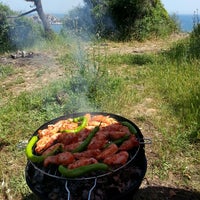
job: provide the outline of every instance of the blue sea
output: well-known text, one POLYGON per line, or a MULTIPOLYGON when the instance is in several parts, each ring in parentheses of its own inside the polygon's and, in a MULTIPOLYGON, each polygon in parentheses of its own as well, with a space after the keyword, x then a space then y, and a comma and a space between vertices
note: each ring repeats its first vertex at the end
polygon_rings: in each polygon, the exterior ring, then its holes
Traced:
POLYGON ((181 30, 184 32, 190 32, 192 31, 195 24, 197 24, 197 21, 199 24, 199 19, 193 15, 178 15, 176 16, 178 20, 178 21, 180 24, 181 30))
MULTIPOLYGON (((195 24, 200 20, 196 17, 195 19, 194 15, 176 15, 176 19, 177 19, 179 24, 180 24, 181 31, 186 32, 191 32, 193 29, 194 24, 195 24)), ((62 30, 62 25, 53 24, 52 27, 52 29, 56 32, 60 32, 61 28, 62 30)), ((66 14, 51 14, 57 17, 58 18, 62 19, 65 15, 66 14)))

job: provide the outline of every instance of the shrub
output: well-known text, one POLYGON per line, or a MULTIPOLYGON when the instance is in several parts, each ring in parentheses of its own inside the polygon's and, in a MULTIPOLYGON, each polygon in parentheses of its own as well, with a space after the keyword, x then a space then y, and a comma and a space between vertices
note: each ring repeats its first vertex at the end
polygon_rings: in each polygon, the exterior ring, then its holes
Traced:
POLYGON ((179 62, 191 61, 194 59, 200 59, 200 53, 199 55, 200 49, 200 24, 198 23, 196 24, 195 24, 192 31, 188 37, 180 41, 173 46, 169 51, 165 53, 169 59, 181 63, 179 62))
POLYGON ((170 35, 170 34, 179 30, 179 27, 177 21, 172 17, 170 17, 166 11, 160 3, 159 2, 154 5, 150 6, 146 8, 146 11, 140 11, 145 13, 141 14, 144 16, 142 17, 136 17, 136 19, 132 26, 133 32, 129 34, 135 39, 139 40, 143 40, 154 37, 164 37, 170 35))
POLYGON ((9 30, 9 26, 7 16, 11 15, 12 13, 12 11, 8 8, 10 7, 5 6, 0 3, 0 44, 1 48, 0 49, 0 53, 3 52, 4 52, 10 49, 11 47, 9 40, 8 32, 9 30))
POLYGON ((71 13, 69 14, 67 19, 64 23, 67 27, 72 28, 76 24, 75 30, 81 30, 87 29, 93 33, 99 35, 104 38, 112 39, 117 40, 127 40, 134 39, 141 40, 148 39, 152 37, 156 37, 165 36, 170 34, 175 31, 179 28, 176 21, 170 17, 159 0, 151 0, 153 1, 146 0, 142 1, 132 0, 102 0, 98 1, 94 0, 84 0, 85 4, 82 8, 76 9, 71 13), (77 29, 77 24, 79 28, 77 29))
POLYGON ((9 40, 13 49, 18 49, 30 47, 34 45, 42 36, 42 31, 41 27, 37 24, 32 21, 34 20, 24 17, 20 17, 22 18, 17 18, 12 21, 9 26, 9 32, 8 30, 9 40))
POLYGON ((191 32, 189 44, 189 51, 187 52, 190 52, 192 58, 196 58, 199 59, 200 57, 199 53, 200 51, 200 25, 199 23, 195 25, 192 32, 191 32))
POLYGON ((26 48, 31 46, 37 42, 38 38, 42 37, 42 30, 40 26, 27 17, 13 18, 10 16, 17 16, 18 14, 10 10, 10 8, 0 3, 0 47, 1 45, 0 53, 4 53, 4 52, 18 49, 22 48, 26 48))

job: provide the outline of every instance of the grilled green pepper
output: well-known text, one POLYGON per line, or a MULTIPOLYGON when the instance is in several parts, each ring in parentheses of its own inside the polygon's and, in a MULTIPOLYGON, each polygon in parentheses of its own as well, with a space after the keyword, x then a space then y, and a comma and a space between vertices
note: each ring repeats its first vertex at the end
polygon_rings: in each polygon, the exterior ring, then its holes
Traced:
POLYGON ((28 159, 32 161, 33 162, 39 163, 43 161, 45 157, 41 155, 42 156, 34 155, 33 152, 33 148, 36 143, 38 140, 38 136, 33 136, 28 143, 25 149, 25 153, 28 159))
POLYGON ((84 127, 85 129, 85 127, 87 124, 87 118, 83 116, 82 117, 78 117, 73 119, 73 122, 82 122, 76 129, 70 130, 67 129, 62 132, 71 133, 76 133, 80 132, 84 127))
POLYGON ((125 135, 125 136, 119 139, 112 141, 112 143, 116 143, 114 144, 119 145, 124 142, 124 141, 129 139, 130 135, 125 135))
POLYGON ((114 143, 115 144, 119 146, 121 144, 125 141, 129 139, 130 135, 126 135, 121 138, 116 140, 114 140, 104 146, 104 148, 106 148, 110 145, 114 143))
POLYGON ((33 136, 30 140, 26 147, 25 152, 26 155, 28 159, 32 161, 33 162, 39 163, 44 161, 43 160, 49 156, 51 156, 55 154, 55 153, 59 151, 63 151, 63 149, 62 145, 59 145, 55 148, 51 150, 47 153, 43 155, 39 155, 41 156, 33 154, 33 148, 36 143, 38 140, 38 136, 33 136))
POLYGON ((72 153, 81 152, 85 150, 91 141, 92 139, 99 130, 100 126, 101 125, 97 126, 96 126, 90 133, 84 141, 76 148, 72 151, 72 153))
POLYGON ((137 131, 134 126, 130 123, 126 121, 122 121, 124 122, 121 122, 121 124, 128 127, 129 131, 133 134, 137 134, 137 131))
POLYGON ((84 166, 83 166, 73 169, 69 169, 63 166, 64 165, 59 165, 58 170, 62 175, 68 178, 75 178, 83 175, 90 172, 95 171, 101 170, 105 171, 109 169, 108 165, 107 165, 103 163, 94 163, 96 164, 92 164, 84 166))

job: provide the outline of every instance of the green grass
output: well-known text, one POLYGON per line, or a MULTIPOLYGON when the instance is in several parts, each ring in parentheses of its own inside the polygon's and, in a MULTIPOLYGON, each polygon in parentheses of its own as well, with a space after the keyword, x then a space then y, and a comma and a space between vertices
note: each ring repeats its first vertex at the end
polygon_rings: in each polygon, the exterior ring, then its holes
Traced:
POLYGON ((13 66, 7 65, 5 66, 1 64, 0 67, 0 79, 2 80, 11 75, 15 73, 16 70, 15 70, 13 66))
POLYGON ((159 92, 166 102, 169 102, 169 107, 173 115, 178 117, 180 119, 181 123, 188 127, 194 125, 190 123, 195 121, 196 125, 199 121, 200 111, 199 105, 200 101, 200 73, 199 62, 195 63, 192 65, 189 63, 171 65, 165 62, 163 65, 158 65, 157 68, 156 75, 154 75, 155 71, 152 70, 152 76, 156 76, 156 80, 154 80, 158 82, 157 88, 159 92))
POLYGON ((193 177, 195 173, 199 176, 199 159, 200 155, 199 152, 200 128, 199 124, 200 120, 200 78, 199 60, 195 60, 186 62, 172 62, 168 59, 163 59, 156 64, 151 66, 151 70, 149 74, 148 83, 149 90, 153 91, 153 93, 157 92, 155 95, 159 103, 160 110, 163 118, 158 122, 154 122, 160 129, 164 136, 163 143, 159 149, 158 153, 161 160, 156 165, 158 169, 164 169, 162 170, 157 170, 158 175, 165 178, 168 176, 168 172, 170 171, 181 176, 186 185, 192 182, 193 177))
MULTIPOLYGON (((20 93, 17 97, 10 94, 9 99, 0 110, 0 148, 1 154, 0 167, 1 171, 0 176, 0 180, 5 183, 1 187, 1 193, 8 196, 12 196, 18 199, 27 198, 31 193, 26 184, 23 175, 26 162, 23 143, 27 141, 35 130, 46 121, 67 113, 83 111, 105 111, 120 114, 128 117, 131 119, 135 118, 140 122, 151 122, 161 135, 154 135, 153 142, 157 143, 152 148, 158 158, 151 161, 150 172, 146 175, 151 176, 157 175, 161 180, 167 180, 169 172, 171 172, 179 177, 178 185, 200 190, 200 185, 195 182, 199 175, 199 152, 200 96, 200 74, 199 61, 197 58, 187 59, 183 59, 182 62, 176 62, 175 57, 170 60, 169 52, 158 54, 148 54, 137 55, 129 54, 121 55, 117 54, 111 55, 103 55, 99 53, 95 56, 90 57, 86 54, 81 53, 83 49, 78 44, 78 51, 72 44, 69 51, 69 44, 64 45, 58 42, 57 46, 49 44, 45 44, 48 51, 52 50, 57 51, 62 48, 63 53, 58 54, 58 59, 63 68, 66 72, 66 79, 57 81, 54 81, 43 89, 20 93), (148 116, 144 115, 132 116, 132 113, 137 105, 143 103, 146 98, 153 99, 152 106, 158 111, 156 116, 148 116), (73 48, 76 50, 76 56, 74 60, 73 48), (10 190, 9 194, 5 193, 10 190)), ((5 78, 15 73, 14 67, 0 66, 1 73, 0 80, 4 82, 5 78)), ((4 97, 5 92, 0 89, 0 97, 4 97)), ((23 83, 23 78, 19 78, 18 81, 23 83)), ((41 72, 35 74, 37 78, 41 72)))

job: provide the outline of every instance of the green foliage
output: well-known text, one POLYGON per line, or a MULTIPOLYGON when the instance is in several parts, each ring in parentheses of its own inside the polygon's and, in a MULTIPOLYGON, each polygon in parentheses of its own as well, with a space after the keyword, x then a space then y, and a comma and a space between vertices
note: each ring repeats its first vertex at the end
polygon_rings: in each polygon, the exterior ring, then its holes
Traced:
POLYGON ((189 51, 189 40, 187 39, 185 39, 181 41, 178 41, 178 43, 174 44, 174 46, 170 48, 170 50, 169 51, 162 53, 168 58, 172 61, 179 62, 177 63, 187 62, 189 54, 190 54, 189 51))
POLYGON ((84 108, 87 110, 88 108, 97 109, 102 109, 104 106, 104 102, 105 98, 107 98, 109 93, 109 98, 110 98, 123 88, 124 83, 122 81, 119 77, 110 77, 108 72, 105 67, 106 66, 98 66, 98 67, 88 63, 84 65, 83 62, 82 63, 77 65, 78 66, 77 70, 73 75, 69 82, 69 88, 71 92, 71 94, 77 94, 75 95, 79 97, 75 100, 77 106, 79 104, 80 107, 78 109, 84 108))
POLYGON ((135 39, 142 40, 148 39, 154 37, 165 37, 178 30, 178 25, 174 19, 169 17, 168 13, 166 11, 158 1, 155 5, 147 5, 146 11, 144 11, 143 17, 140 18, 136 17, 136 19, 132 26, 132 30, 136 30, 131 33, 130 33, 135 39))
MULTIPOLYGON (((49 42, 57 40, 57 35, 53 30, 49 29, 50 30, 46 30, 44 34, 44 37, 47 41, 51 41, 49 42)), ((36 35, 35 36, 37 39, 36 35)))
MULTIPOLYGON (((25 144, 33 132, 42 124, 49 120, 64 114, 82 111, 100 111, 111 112, 126 116, 132 120, 136 120, 141 126, 146 134, 150 133, 150 137, 155 141, 151 146, 156 155, 150 164, 152 176, 157 176, 167 180, 170 172, 176 177, 180 177, 178 186, 195 189, 199 186, 191 180, 198 181, 199 171, 197 167, 199 155, 198 150, 200 115, 199 104, 200 106, 200 83, 199 58, 195 56, 190 60, 184 58, 189 52, 188 48, 192 48, 191 40, 196 40, 196 37, 186 39, 185 43, 182 41, 175 53, 175 47, 170 50, 171 55, 176 54, 181 62, 177 61, 175 56, 171 59, 167 53, 158 55, 150 54, 136 54, 132 53, 123 55, 119 54, 109 54, 103 55, 101 50, 97 51, 102 55, 96 55, 94 51, 89 54, 94 54, 92 62, 85 54, 75 54, 72 50, 72 43, 66 42, 49 43, 45 50, 50 51, 50 44, 54 52, 62 52, 62 56, 59 60, 61 65, 66 72, 66 77, 46 85, 41 89, 34 90, 29 92, 22 92, 16 96, 11 94, 8 101, 1 102, 0 117, 0 127, 1 149, 2 158, 0 164, 2 171, 0 177, 7 182, 3 192, 9 189, 10 193, 16 195, 14 199, 31 199, 30 192, 22 176, 26 163, 26 159, 23 151, 23 147, 19 148, 21 141, 25 144), (189 184, 185 182, 184 174, 191 177, 189 184), (149 108, 156 111, 151 115, 146 114, 149 108), (179 53, 184 46, 184 53, 179 53), (145 100, 150 98, 152 102, 148 101, 145 100)), ((12 74, 14 69, 9 66, 0 66, 0 81, 12 74)), ((81 43, 78 47, 85 47, 81 43)), ((4 98, 0 89, 0 96, 4 98)))
POLYGON ((164 53, 170 59, 176 62, 184 62, 193 61, 193 59, 200 59, 200 53, 199 55, 200 49, 200 25, 198 22, 196 25, 195 23, 192 31, 188 37, 182 40, 175 44, 174 45, 170 50, 164 53))
POLYGON ((159 91, 167 103, 173 115, 178 117, 180 125, 181 125, 189 132, 185 135, 190 141, 194 142, 198 141, 200 137, 199 127, 200 121, 200 82, 199 54, 200 48, 200 28, 199 24, 196 24, 191 34, 186 38, 182 40, 177 43, 168 51, 163 53, 161 61, 157 62, 160 64, 156 67, 156 71, 152 69, 153 77, 157 77, 156 81, 160 83, 156 85, 159 91))
MULTIPOLYGON (((134 0, 120 0, 122 1, 114 0, 99 0, 101 1, 93 0, 86 0, 84 1, 89 8, 90 16, 94 25, 94 32, 105 38, 110 38, 122 40, 126 40, 135 39, 140 41, 154 37, 164 37, 178 30, 178 24, 174 19, 170 17, 159 0, 151 0, 153 1, 146 0, 142 1, 134 0)), ((87 23, 87 19, 85 16, 81 16, 81 20, 87 23)), ((86 7, 81 8, 86 10, 86 7)))
POLYGON ((1 81, 2 79, 7 77, 13 74, 15 70, 14 69, 13 67, 6 65, 7 66, 1 65, 0 66, 0 77, 1 81))
POLYGON ((1 47, 0 52, 1 53, 8 51, 13 50, 30 47, 36 43, 42 36, 42 30, 40 26, 32 21, 31 19, 25 17, 15 18, 10 17, 13 16, 17 16, 18 14, 19 13, 15 13, 8 8, 10 7, 5 6, 0 3, 0 43, 1 47))
POLYGON ((169 109, 173 116, 175 116, 179 119, 179 123, 185 128, 183 129, 193 131, 199 129, 200 117, 200 86, 200 70, 197 62, 192 67, 190 63, 181 63, 173 64, 163 62, 163 64, 156 67, 156 71, 152 71, 153 75, 151 76, 156 77, 155 82, 160 82, 156 86, 159 90, 159 92, 167 104, 169 109))
POLYGON ((111 18, 107 12, 106 13, 107 9, 101 1, 100 3, 96 5, 96 7, 92 9, 90 5, 81 7, 78 7, 74 9, 67 14, 63 20, 63 24, 64 30, 63 28, 62 33, 69 32, 69 34, 81 37, 82 39, 89 40, 97 36, 98 37, 104 36, 105 37, 108 35, 112 35, 115 30, 115 26, 113 23, 111 18))
POLYGON ((18 18, 12 21, 9 27, 9 38, 13 48, 16 49, 20 49, 30 47, 34 45, 41 37, 42 29, 35 23, 30 19, 23 17, 19 18, 18 18))
POLYGON ((192 32, 190 36, 189 45, 189 50, 188 52, 192 58, 195 58, 200 59, 200 53, 199 55, 200 49, 200 23, 199 23, 195 25, 192 32))
POLYGON ((66 31, 73 35, 80 36, 87 39, 88 35, 95 32, 94 29, 95 29, 93 21, 91 16, 90 9, 87 7, 77 7, 69 12, 69 14, 65 15, 64 19, 63 20, 63 25, 64 29, 61 31, 64 35, 66 31))
POLYGON ((115 55, 114 54, 110 56, 109 57, 107 60, 108 63, 110 64, 114 63, 117 64, 123 64, 123 63, 131 66, 134 65, 141 65, 152 64, 154 61, 154 57, 152 55, 142 54, 129 54, 117 55, 119 54, 115 55))
POLYGON ((0 53, 3 52, 4 52, 10 49, 11 47, 11 45, 9 41, 9 36, 8 34, 9 30, 9 26, 7 16, 9 16, 14 13, 8 8, 10 7, 5 6, 0 3, 0 44, 1 48, 0 49, 0 53))
MULTIPOLYGON (((163 102, 162 101, 163 116, 171 116, 170 120, 174 120, 175 126, 179 136, 173 135, 174 140, 178 141, 177 136, 185 144, 190 142, 194 143, 199 141, 200 135, 200 126, 199 128, 200 120, 200 83, 199 52, 199 26, 196 25, 193 31, 189 36, 172 46, 169 51, 162 53, 157 56, 150 54, 143 54, 139 55, 135 54, 125 54, 121 55, 117 54, 112 54, 107 59, 108 66, 119 66, 123 66, 123 72, 129 74, 124 77, 126 77, 127 83, 136 81, 138 86, 138 82, 141 78, 142 84, 147 84, 147 88, 146 92, 151 91, 151 93, 159 94, 163 102), (134 72, 137 66, 142 66, 144 67, 139 69, 138 74, 131 76, 130 71, 126 72, 125 68, 132 67, 134 72), (133 78, 137 76, 137 80, 133 78), (142 76, 141 73, 145 73, 142 76)), ((167 118, 162 121, 168 120, 167 118)))

